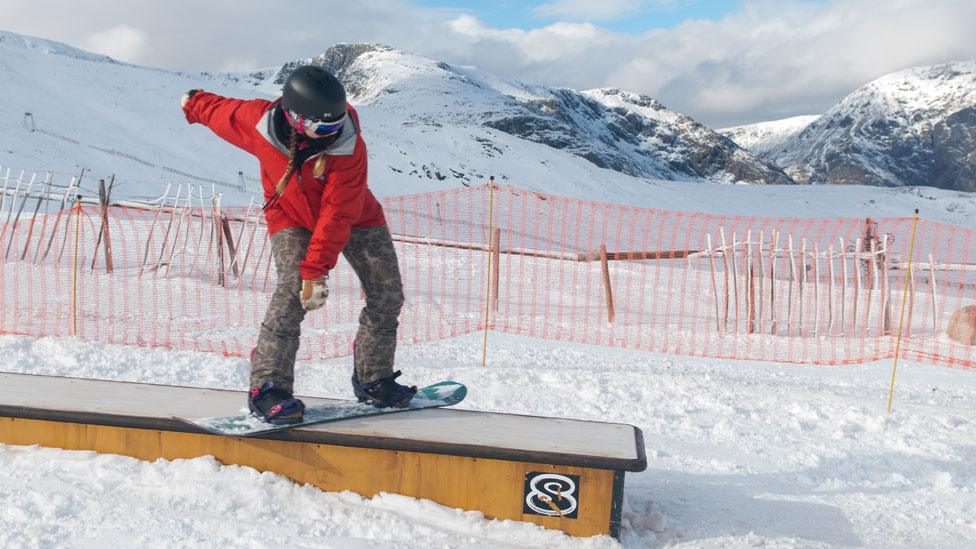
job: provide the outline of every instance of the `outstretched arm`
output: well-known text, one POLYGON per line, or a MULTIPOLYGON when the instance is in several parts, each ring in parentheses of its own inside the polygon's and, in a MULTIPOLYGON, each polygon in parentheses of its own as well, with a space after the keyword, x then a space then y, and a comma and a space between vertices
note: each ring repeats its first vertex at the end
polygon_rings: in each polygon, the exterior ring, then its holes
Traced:
POLYGON ((257 134, 256 125, 271 102, 262 99, 246 100, 227 98, 200 90, 193 90, 184 95, 183 109, 188 123, 202 123, 224 140, 244 150, 253 154, 254 141, 257 134))

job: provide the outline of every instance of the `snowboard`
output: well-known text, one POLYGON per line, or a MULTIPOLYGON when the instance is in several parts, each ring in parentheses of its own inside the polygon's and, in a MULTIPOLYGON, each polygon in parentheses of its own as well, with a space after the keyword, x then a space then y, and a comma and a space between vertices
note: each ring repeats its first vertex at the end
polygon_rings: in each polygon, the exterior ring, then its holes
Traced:
POLYGON ((465 398, 467 391, 465 385, 451 381, 443 381, 418 389, 417 393, 406 407, 398 408, 380 408, 350 400, 318 405, 305 405, 304 420, 300 423, 281 425, 274 425, 252 415, 248 412, 235 415, 194 418, 175 417, 175 419, 188 423, 211 433, 229 436, 249 436, 326 422, 449 406, 459 403, 465 398))

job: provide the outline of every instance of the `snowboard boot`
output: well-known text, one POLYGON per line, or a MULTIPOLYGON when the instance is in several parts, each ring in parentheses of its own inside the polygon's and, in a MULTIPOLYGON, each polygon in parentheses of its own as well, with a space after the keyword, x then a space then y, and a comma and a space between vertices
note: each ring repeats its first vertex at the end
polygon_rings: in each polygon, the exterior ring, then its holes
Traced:
POLYGON ((401 375, 401 371, 396 371, 392 375, 372 382, 361 384, 354 373, 352 377, 352 383, 355 395, 361 403, 366 403, 378 408, 395 407, 399 408, 406 407, 417 392, 417 386, 405 386, 398 383, 394 380, 401 375))
POLYGON ((272 382, 268 382, 260 387, 251 387, 248 400, 249 408, 254 415, 269 423, 277 425, 293 424, 303 422, 304 404, 301 400, 294 398, 291 392, 276 388, 272 382))

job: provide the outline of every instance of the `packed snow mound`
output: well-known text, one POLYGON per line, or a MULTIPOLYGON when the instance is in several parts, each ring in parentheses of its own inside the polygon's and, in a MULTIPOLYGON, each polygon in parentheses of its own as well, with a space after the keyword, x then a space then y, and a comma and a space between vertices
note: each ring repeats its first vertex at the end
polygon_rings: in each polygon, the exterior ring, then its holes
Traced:
POLYGON ((739 146, 763 157, 768 154, 779 149, 791 139, 800 133, 821 116, 819 115, 803 115, 783 119, 730 127, 717 130, 720 134, 724 135, 733 141, 739 146))
POLYGON ((963 191, 976 191, 976 62, 969 61, 914 68, 887 75, 871 82, 849 95, 779 149, 766 155, 799 182, 817 184, 863 184, 893 186, 924 185, 963 191))

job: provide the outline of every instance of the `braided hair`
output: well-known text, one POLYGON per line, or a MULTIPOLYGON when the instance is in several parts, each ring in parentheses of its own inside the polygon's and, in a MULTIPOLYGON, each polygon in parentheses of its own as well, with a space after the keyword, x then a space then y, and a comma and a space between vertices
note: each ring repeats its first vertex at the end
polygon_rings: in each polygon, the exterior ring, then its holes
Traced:
POLYGON ((284 174, 276 185, 276 195, 280 196, 283 194, 288 182, 295 171, 295 162, 298 145, 298 136, 296 130, 290 127, 289 148, 289 157, 284 174))

